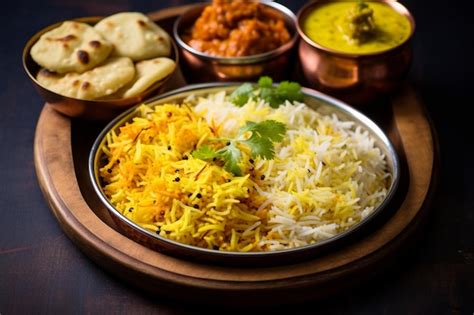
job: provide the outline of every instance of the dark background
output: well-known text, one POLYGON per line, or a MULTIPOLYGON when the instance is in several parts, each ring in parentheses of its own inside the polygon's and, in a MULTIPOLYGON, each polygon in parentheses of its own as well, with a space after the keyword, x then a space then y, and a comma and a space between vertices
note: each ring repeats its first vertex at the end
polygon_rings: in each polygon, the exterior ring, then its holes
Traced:
MULTIPOLYGON (((21 51, 27 39, 40 29, 50 24, 70 18, 92 15, 108 15, 120 11, 151 12, 164 7, 193 2, 189 1, 116 1, 64 0, 30 1, 21 0, 2 3, 0 35, 0 107, 0 314, 31 313, 151 313, 172 314, 182 312, 204 311, 208 308, 167 301, 157 296, 149 296, 130 287, 98 267, 79 251, 61 230, 44 200, 36 180, 33 159, 33 142, 35 127, 43 102, 33 89, 21 66, 21 51)), ((310 301, 304 306, 300 305, 286 308, 289 312, 300 311, 309 306, 315 312, 326 314, 353 313, 397 314, 474 314, 474 235, 473 168, 468 128, 466 112, 474 105, 471 81, 474 74, 473 59, 474 53, 473 18, 466 1, 438 1, 404 0, 403 2, 415 16, 417 25, 414 41, 415 58, 409 81, 416 87, 434 122, 441 148, 440 180, 430 216, 414 239, 407 244, 391 267, 385 270, 384 274, 365 284, 326 300, 310 301)), ((290 1, 279 1, 296 12, 305 1, 290 1)))

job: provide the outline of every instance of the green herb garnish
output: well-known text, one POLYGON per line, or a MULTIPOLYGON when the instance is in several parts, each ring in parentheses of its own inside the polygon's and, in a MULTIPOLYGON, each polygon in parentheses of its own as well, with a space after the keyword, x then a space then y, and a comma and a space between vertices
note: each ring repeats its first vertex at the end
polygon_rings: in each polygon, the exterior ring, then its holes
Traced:
POLYGON ((274 147, 274 142, 281 142, 286 132, 286 127, 283 123, 272 120, 267 120, 257 123, 248 121, 245 126, 239 129, 239 132, 236 138, 213 138, 208 141, 226 141, 226 146, 216 151, 207 145, 201 147, 192 153, 193 157, 203 160, 211 160, 218 159, 224 162, 224 168, 236 176, 241 176, 242 172, 238 164, 241 160, 242 154, 237 144, 244 144, 250 148, 252 158, 260 157, 264 159, 273 159, 275 154, 274 147), (248 132, 251 132, 251 136, 245 139, 241 138, 248 132))
POLYGON ((245 105, 248 101, 250 97, 252 97, 254 90, 252 84, 248 83, 244 83, 233 92, 230 97, 233 104, 239 107, 241 107, 245 105))
POLYGON ((245 106, 249 99, 253 99, 260 98, 265 100, 273 108, 277 108, 287 100, 291 102, 296 101, 303 101, 303 96, 300 84, 294 82, 284 81, 274 87, 271 77, 265 76, 260 78, 257 85, 255 86, 249 83, 244 83, 232 93, 230 97, 233 104, 239 107, 245 106))

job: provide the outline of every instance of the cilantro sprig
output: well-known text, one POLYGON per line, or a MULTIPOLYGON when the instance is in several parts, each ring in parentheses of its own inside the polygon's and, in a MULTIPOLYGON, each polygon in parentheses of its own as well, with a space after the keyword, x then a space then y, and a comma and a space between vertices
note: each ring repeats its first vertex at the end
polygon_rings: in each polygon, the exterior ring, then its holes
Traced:
POLYGON ((272 108, 277 108, 287 100, 291 102, 296 101, 303 101, 303 96, 300 84, 294 82, 284 81, 279 84, 274 86, 271 78, 267 76, 263 76, 259 80, 257 85, 255 86, 250 83, 244 83, 233 92, 230 97, 233 104, 239 107, 243 106, 251 99, 261 98, 268 102, 272 108))
POLYGON ((241 176, 242 172, 238 164, 243 156, 237 144, 243 144, 250 148, 252 158, 260 157, 264 159, 273 159, 275 154, 274 147, 274 143, 282 141, 286 131, 286 127, 283 123, 272 120, 266 120, 259 123, 249 121, 240 129, 236 138, 213 138, 208 141, 226 141, 226 146, 219 150, 215 150, 207 145, 202 146, 192 153, 193 157, 206 161, 211 160, 218 159, 224 162, 224 169, 232 173, 236 176, 241 176), (251 133, 250 137, 243 137, 249 132, 251 133))

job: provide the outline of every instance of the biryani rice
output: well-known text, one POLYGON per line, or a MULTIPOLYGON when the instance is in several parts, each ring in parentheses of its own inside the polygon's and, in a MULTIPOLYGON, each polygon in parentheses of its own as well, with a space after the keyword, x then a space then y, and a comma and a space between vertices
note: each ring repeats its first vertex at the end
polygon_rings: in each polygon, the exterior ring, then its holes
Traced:
POLYGON ((166 104, 154 107, 141 106, 139 115, 116 132, 108 133, 103 151, 107 162, 99 171, 104 183, 103 189, 110 202, 125 216, 143 227, 169 239, 191 245, 228 251, 259 251, 278 250, 312 244, 332 237, 356 224, 369 215, 385 198, 391 175, 387 169, 385 157, 367 132, 350 121, 342 121, 335 115, 323 115, 301 103, 285 103, 275 110, 262 100, 251 100, 242 107, 234 106, 224 91, 204 97, 190 97, 181 105, 166 104), (239 165, 245 175, 240 177, 226 171, 218 160, 207 162, 193 157, 191 152, 203 145, 211 143, 209 139, 219 137, 235 137, 247 121, 259 122, 268 119, 279 121, 287 125, 287 132, 282 142, 275 144, 275 156, 273 160, 251 159, 249 149, 242 145, 242 160, 239 165))

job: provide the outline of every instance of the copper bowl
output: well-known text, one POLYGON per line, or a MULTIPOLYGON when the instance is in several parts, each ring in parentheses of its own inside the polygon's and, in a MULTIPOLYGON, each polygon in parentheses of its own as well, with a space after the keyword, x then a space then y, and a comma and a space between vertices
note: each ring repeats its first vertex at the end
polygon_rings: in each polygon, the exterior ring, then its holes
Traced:
POLYGON ((189 30, 205 8, 210 3, 203 3, 197 4, 180 16, 174 24, 173 33, 175 39, 180 49, 180 53, 183 61, 182 69, 188 81, 193 82, 226 81, 252 81, 263 75, 268 75, 277 80, 282 79, 285 75, 288 68, 291 57, 292 50, 298 38, 298 34, 296 28, 296 17, 291 10, 275 2, 270 2, 261 4, 279 13, 285 21, 285 25, 290 33, 291 37, 290 41, 276 49, 265 53, 242 57, 219 57, 210 55, 199 51, 193 48, 186 43, 181 36, 185 31, 189 30))
POLYGON ((395 47, 385 51, 367 54, 354 54, 337 51, 324 47, 313 41, 302 31, 302 24, 310 12, 318 6, 330 2, 329 0, 315 0, 306 5, 297 13, 297 26, 298 32, 302 38, 299 45, 299 57, 303 74, 307 84, 312 87, 350 103, 359 105, 372 102, 393 91, 397 88, 407 75, 412 61, 412 52, 411 41, 415 28, 415 21, 410 12, 399 2, 388 0, 374 0, 385 3, 399 13, 407 17, 411 24, 411 33, 406 41, 395 47))
MULTIPOLYGON (((30 52, 31 48, 43 34, 61 25, 64 22, 60 22, 43 29, 34 35, 27 43, 24 48, 22 57, 24 69, 36 89, 43 99, 57 111, 69 117, 75 117, 93 120, 110 120, 125 110, 155 94, 158 94, 163 91, 163 85, 169 78, 173 76, 173 73, 161 80, 155 83, 146 90, 138 95, 134 97, 115 99, 91 100, 86 100, 69 97, 58 94, 44 87, 36 80, 36 76, 41 67, 32 59, 30 52)), ((72 19, 75 21, 93 25, 100 21, 104 17, 86 17, 82 18, 72 19)), ((177 66, 179 59, 177 46, 170 37, 172 52, 170 58, 174 60, 177 66)))

